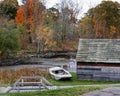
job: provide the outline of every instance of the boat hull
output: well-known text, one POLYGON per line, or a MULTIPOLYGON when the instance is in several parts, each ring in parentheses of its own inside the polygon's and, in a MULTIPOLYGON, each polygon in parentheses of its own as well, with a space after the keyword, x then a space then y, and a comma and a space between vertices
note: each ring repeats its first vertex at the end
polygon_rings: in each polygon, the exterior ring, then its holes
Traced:
POLYGON ((50 74, 53 79, 58 80, 63 80, 72 78, 72 75, 66 70, 60 67, 52 67, 54 68, 50 68, 49 71, 50 74))

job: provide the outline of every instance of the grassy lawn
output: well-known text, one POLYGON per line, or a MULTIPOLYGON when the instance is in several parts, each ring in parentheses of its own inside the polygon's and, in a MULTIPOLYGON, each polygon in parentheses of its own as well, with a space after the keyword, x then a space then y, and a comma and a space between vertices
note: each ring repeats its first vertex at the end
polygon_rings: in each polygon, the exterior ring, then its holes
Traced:
MULTIPOLYGON (((70 73, 72 74, 72 78, 69 80, 61 80, 59 81, 52 79, 49 75, 48 78, 46 78, 48 81, 54 85, 59 86, 66 86, 79 85, 89 85, 93 84, 91 85, 98 84, 120 84, 120 82, 116 82, 106 81, 99 81, 85 80, 81 80, 77 79, 77 77, 76 73, 72 73, 74 72, 70 73)), ((4 84, 0 83, 0 87, 6 87, 12 85, 10 84, 4 84)))
POLYGON ((50 78, 49 80, 48 78, 49 82, 50 82, 54 85, 66 86, 69 85, 82 85, 95 84, 120 84, 120 82, 109 82, 111 81, 107 82, 109 81, 102 82, 104 81, 97 81, 83 80, 78 80, 76 74, 77 73, 71 73, 73 77, 72 76, 71 80, 67 80, 61 81, 54 80, 50 78))
POLYGON ((102 89, 104 87, 75 87, 73 88, 61 89, 57 90, 53 90, 43 91, 29 92, 14 93, 12 93, 0 94, 0 96, 78 96, 85 93, 96 90, 102 89))
MULTIPOLYGON (((78 87, 70 88, 62 89, 54 90, 42 91, 30 92, 14 93, 10 93, 0 94, 0 96, 78 96, 85 93, 96 90, 98 90, 106 87, 104 86, 99 87, 101 86, 86 86, 82 87, 84 86, 80 86, 78 87)), ((58 81, 54 80, 49 77, 46 79, 54 85, 64 86, 73 85, 81 85, 94 84, 92 85, 97 84, 120 84, 120 82, 106 82, 94 81, 82 80, 78 80, 76 76, 76 73, 71 73, 73 77, 72 78, 71 80, 58 81)))

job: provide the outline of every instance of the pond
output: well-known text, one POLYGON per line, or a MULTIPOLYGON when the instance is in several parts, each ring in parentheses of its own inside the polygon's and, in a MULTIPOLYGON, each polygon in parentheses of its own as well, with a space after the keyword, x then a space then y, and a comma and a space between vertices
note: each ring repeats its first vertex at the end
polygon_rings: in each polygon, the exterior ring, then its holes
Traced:
POLYGON ((72 59, 71 57, 71 59, 61 58, 48 58, 50 59, 46 58, 37 58, 33 57, 35 58, 31 58, 26 62, 30 62, 26 64, 15 65, 9 66, 4 66, 0 67, 0 70, 15 70, 24 68, 28 67, 26 68, 40 68, 44 70, 46 70, 51 67, 56 67, 57 66, 62 67, 66 69, 71 72, 76 72, 76 59, 72 59))

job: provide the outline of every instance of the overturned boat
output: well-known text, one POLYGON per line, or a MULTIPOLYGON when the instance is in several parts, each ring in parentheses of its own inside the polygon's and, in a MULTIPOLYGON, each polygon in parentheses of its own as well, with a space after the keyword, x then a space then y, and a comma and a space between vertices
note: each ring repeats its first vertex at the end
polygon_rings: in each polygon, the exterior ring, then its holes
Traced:
POLYGON ((72 75, 66 70, 60 67, 51 67, 53 68, 49 68, 49 72, 52 78, 57 79, 55 80, 68 79, 72 78, 72 75))

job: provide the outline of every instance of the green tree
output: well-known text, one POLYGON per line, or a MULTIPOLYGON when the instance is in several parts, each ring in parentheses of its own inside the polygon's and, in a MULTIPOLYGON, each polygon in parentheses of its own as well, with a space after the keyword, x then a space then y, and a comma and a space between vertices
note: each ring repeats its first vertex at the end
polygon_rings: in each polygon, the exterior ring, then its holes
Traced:
POLYGON ((18 41, 19 33, 18 34, 19 31, 15 24, 13 20, 8 21, 8 20, 4 18, 4 20, 3 20, 0 20, 0 58, 7 52, 15 52, 19 49, 19 45, 18 41), (4 21, 4 25, 3 22, 3 21, 4 21))

